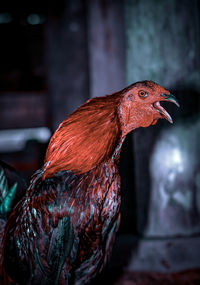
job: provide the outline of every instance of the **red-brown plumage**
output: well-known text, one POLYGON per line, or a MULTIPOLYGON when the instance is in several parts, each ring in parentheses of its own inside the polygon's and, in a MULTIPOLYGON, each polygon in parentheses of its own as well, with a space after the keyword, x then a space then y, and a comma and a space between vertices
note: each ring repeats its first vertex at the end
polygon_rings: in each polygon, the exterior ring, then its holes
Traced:
POLYGON ((145 87, 151 91, 152 95, 156 94, 155 99, 153 95, 149 100, 162 100, 158 96, 163 93, 168 94, 169 92, 160 86, 150 81, 139 82, 111 95, 96 98, 89 100, 75 111, 61 124, 52 137, 46 153, 43 178, 50 177, 56 172, 64 170, 72 170, 75 174, 80 174, 88 171, 97 165, 109 158, 121 136, 125 136, 130 131, 141 126, 145 127, 151 124, 155 124, 156 120, 161 117, 157 112, 157 116, 153 122, 155 114, 153 114, 152 109, 145 103, 149 103, 148 99, 138 99, 138 93, 141 88, 145 87))
POLYGON ((45 161, 48 165, 45 169, 43 176, 43 179, 50 177, 56 172, 64 170, 72 170, 74 173, 79 174, 86 172, 107 159, 113 151, 120 135, 120 128, 117 110, 121 99, 120 94, 116 94, 98 98, 88 101, 69 116, 59 127, 52 137, 47 150, 45 161))
POLYGON ((158 103, 163 100, 177 103, 175 98, 165 89, 150 81, 136 83, 121 91, 104 97, 95 98, 88 101, 74 112, 62 123, 54 134, 49 144, 47 151, 43 168, 36 173, 32 180, 26 195, 14 209, 8 220, 4 234, 1 264, 1 274, 4 278, 1 284, 10 284, 11 280, 16 284, 74 284, 78 285, 86 283, 102 269, 110 253, 116 232, 119 226, 121 197, 120 196, 120 179, 117 166, 122 144, 127 133, 139 127, 146 127, 156 123, 159 118, 165 118, 172 122, 171 118, 164 108, 158 103))

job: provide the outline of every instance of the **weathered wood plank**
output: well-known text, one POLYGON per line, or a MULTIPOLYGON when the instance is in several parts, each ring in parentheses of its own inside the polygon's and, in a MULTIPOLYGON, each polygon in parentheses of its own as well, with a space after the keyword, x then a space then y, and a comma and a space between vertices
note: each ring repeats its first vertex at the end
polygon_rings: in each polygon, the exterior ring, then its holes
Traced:
POLYGON ((0 129, 29 128, 47 126, 47 107, 46 109, 47 103, 47 94, 42 92, 38 93, 32 92, 21 92, 17 93, 0 93, 0 129))

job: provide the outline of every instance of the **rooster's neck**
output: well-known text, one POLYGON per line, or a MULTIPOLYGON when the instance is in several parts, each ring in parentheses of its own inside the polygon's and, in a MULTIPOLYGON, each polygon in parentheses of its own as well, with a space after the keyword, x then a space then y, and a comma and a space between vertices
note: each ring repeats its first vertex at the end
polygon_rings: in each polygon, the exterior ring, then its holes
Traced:
POLYGON ((122 143, 121 140, 121 134, 120 121, 118 113, 118 101, 115 95, 110 95, 106 97, 93 99, 79 108, 66 119, 60 126, 54 134, 49 144, 46 155, 45 162, 43 180, 47 177, 51 177, 59 171, 70 170, 75 174, 80 174, 85 173, 104 162, 109 160, 118 158, 122 143))
POLYGON ((123 142, 124 142, 125 138, 125 136, 120 139, 118 144, 114 151, 113 156, 112 154, 112 159, 115 160, 117 160, 118 161, 120 154, 123 142))

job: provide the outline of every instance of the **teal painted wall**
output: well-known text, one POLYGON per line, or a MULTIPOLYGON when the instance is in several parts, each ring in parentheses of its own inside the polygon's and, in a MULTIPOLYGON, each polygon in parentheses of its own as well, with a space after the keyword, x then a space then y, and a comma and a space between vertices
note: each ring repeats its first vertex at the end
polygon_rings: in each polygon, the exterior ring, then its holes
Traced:
MULTIPOLYGON (((174 120, 174 125, 172 126, 163 121, 159 121, 157 125, 146 129, 141 128, 133 132, 134 173, 132 174, 135 178, 135 187, 133 190, 135 194, 136 211, 137 219, 136 232, 146 236, 169 236, 191 234, 200 232, 200 226, 198 221, 194 222, 194 217, 196 214, 200 215, 199 211, 194 211, 195 203, 189 202, 199 195, 191 180, 197 178, 191 176, 187 181, 184 180, 180 181, 180 175, 187 177, 186 170, 181 173, 178 178, 175 174, 175 180, 172 189, 176 192, 184 188, 188 195, 183 192, 179 193, 183 200, 182 206, 170 205, 167 210, 163 208, 164 196, 160 197, 158 184, 167 186, 168 172, 163 179, 164 157, 168 154, 164 153, 162 161, 162 151, 158 154, 161 156, 160 160, 156 160, 157 164, 152 163, 152 158, 159 147, 155 148, 163 138, 174 136, 177 141, 185 140, 185 144, 190 148, 190 137, 197 139, 196 144, 200 144, 200 138, 195 134, 199 133, 199 123, 192 124, 193 121, 197 122, 196 117, 200 117, 200 32, 200 17, 199 1, 193 0, 189 1, 165 0, 160 1, 152 0, 125 0, 126 62, 126 66, 127 82, 130 84, 136 81, 147 80, 153 80, 171 91, 179 99, 181 106, 179 110, 169 104, 165 105, 174 120), (188 136, 184 130, 194 125, 192 135, 188 136), (182 138, 176 130, 177 128, 181 129, 182 138), (155 176, 158 180, 160 176, 160 181, 155 182, 155 176), (191 205, 186 207, 183 205, 191 205)), ((193 154, 187 152, 188 158, 188 162, 191 166, 191 171, 196 173, 199 171, 197 166, 193 167, 193 156, 200 157, 197 148, 193 154)), ((173 144, 168 143, 173 150, 173 144)), ((196 161, 194 165, 199 165, 196 161)))

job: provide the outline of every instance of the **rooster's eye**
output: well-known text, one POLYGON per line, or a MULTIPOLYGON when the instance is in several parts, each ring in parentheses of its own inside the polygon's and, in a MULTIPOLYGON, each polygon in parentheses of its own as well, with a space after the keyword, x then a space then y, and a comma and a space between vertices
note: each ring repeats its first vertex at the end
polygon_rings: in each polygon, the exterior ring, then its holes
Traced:
POLYGON ((138 92, 139 97, 144 98, 146 98, 148 95, 149 94, 145 91, 141 90, 138 92))

